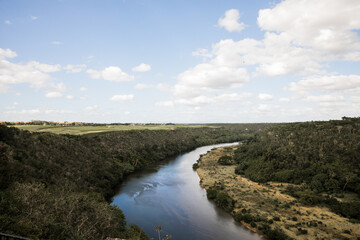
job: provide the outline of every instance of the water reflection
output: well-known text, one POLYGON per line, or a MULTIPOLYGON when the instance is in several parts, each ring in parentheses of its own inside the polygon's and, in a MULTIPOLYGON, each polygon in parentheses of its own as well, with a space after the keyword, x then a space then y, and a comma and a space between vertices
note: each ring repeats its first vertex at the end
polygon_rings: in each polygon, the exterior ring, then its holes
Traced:
POLYGON ((124 212, 129 223, 135 223, 141 227, 147 233, 149 237, 157 238, 156 232, 154 228, 157 225, 161 225, 163 230, 163 234, 170 233, 175 240, 188 239, 200 239, 198 240, 219 239, 230 240, 237 239, 250 240, 261 239, 258 235, 250 232, 234 221, 230 215, 215 206, 213 202, 209 201, 206 197, 206 191, 199 186, 199 179, 195 171, 192 170, 192 164, 196 162, 200 155, 205 153, 216 146, 223 146, 226 144, 202 147, 182 155, 164 164, 153 166, 145 170, 128 177, 121 187, 118 194, 114 198, 112 204, 119 206, 124 212))

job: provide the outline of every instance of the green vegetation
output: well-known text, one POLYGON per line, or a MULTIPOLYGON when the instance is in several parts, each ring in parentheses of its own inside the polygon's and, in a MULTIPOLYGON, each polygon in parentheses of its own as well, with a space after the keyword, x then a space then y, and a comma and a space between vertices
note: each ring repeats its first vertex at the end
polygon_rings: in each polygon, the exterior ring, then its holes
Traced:
MULTIPOLYGON (((200 146, 223 142, 231 142, 248 139, 255 130, 249 130, 246 126, 236 125, 220 125, 215 127, 177 128, 170 130, 136 130, 89 134, 78 136, 24 131, 17 128, 0 126, 0 232, 19 235, 36 239, 104 239, 108 237, 117 237, 127 239, 147 239, 145 233, 135 225, 127 226, 124 215, 121 210, 114 206, 110 206, 108 202, 114 194, 115 189, 126 175, 139 169, 145 168, 148 164, 160 161, 200 146)), ((221 195, 218 202, 227 208, 227 197, 221 195)))
POLYGON ((23 130, 27 130, 31 132, 48 132, 58 134, 64 134, 79 135, 103 132, 130 131, 128 130, 173 130, 177 128, 198 128, 205 127, 202 125, 186 125, 164 124, 139 124, 135 125, 129 124, 94 124, 90 125, 82 125, 78 126, 74 125, 15 125, 13 126, 23 130))
MULTIPOLYGON (((303 203, 311 205, 322 204, 329 206, 333 211, 346 217, 360 220, 360 203, 359 198, 343 199, 339 201, 336 196, 355 194, 360 195, 360 118, 345 118, 340 121, 314 122, 281 124, 272 127, 266 131, 259 132, 246 143, 235 151, 234 159, 238 165, 234 173, 241 174, 254 181, 261 182, 274 181, 291 183, 287 189, 287 193, 297 198, 303 203)), ((303 231, 298 231, 303 235, 303 231)))
POLYGON ((206 190, 207 194, 207 198, 211 200, 214 200, 216 205, 221 208, 225 210, 226 212, 230 212, 234 209, 235 203, 235 201, 230 197, 226 191, 222 191, 224 190, 224 186, 223 185, 215 184, 215 185, 206 190))

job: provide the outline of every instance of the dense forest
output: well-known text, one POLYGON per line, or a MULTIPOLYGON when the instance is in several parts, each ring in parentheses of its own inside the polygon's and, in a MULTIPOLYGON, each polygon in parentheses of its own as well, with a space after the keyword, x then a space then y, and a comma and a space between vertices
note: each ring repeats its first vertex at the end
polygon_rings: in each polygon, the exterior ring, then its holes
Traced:
POLYGON ((234 125, 219 125, 215 127, 191 128, 181 128, 173 130, 144 130, 89 134, 81 136, 65 135, 59 135, 48 133, 32 133, 11 127, 0 126, 0 232, 19 235, 35 239, 104 239, 108 237, 117 237, 129 239, 148 239, 144 232, 135 225, 127 226, 125 218, 121 210, 114 206, 109 205, 109 201, 114 194, 115 189, 126 175, 137 170, 146 167, 149 163, 157 162, 203 145, 224 142, 231 142, 247 139, 257 130, 267 128, 268 124, 258 124, 234 125))
POLYGON ((257 182, 263 182, 274 181, 291 183, 287 189, 287 193, 297 198, 303 203, 311 205, 325 205, 335 212, 349 218, 360 220, 360 118, 345 118, 337 120, 322 122, 314 122, 279 124, 257 134, 236 150, 234 159, 238 165, 235 172, 257 182))

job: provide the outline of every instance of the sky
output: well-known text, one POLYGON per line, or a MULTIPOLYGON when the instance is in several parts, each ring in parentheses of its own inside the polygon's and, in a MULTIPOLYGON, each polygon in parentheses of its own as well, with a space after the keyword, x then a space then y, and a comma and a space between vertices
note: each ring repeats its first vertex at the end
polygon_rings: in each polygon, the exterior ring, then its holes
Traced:
POLYGON ((0 0, 0 121, 26 121, 35 120, 110 123, 213 123, 288 122, 339 119, 344 116, 360 117, 360 0, 293 0, 273 1, 265 0, 41 0, 0 0))

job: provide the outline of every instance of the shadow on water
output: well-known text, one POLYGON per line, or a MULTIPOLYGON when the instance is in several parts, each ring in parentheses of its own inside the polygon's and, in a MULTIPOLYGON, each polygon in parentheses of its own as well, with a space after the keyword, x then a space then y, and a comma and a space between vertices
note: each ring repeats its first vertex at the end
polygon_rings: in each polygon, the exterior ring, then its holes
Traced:
POLYGON ((157 165, 153 165, 146 169, 135 173, 127 177, 119 189, 118 193, 113 199, 112 203, 122 209, 129 223, 135 223, 141 227, 147 233, 149 237, 157 238, 157 234, 154 226, 161 225, 163 230, 162 234, 171 234, 174 240, 189 239, 196 239, 200 240, 217 239, 230 240, 237 239, 250 240, 261 239, 260 236, 249 231, 234 221, 231 215, 220 209, 212 202, 207 199, 205 190, 200 187, 198 174, 192 169, 192 164, 196 162, 201 154, 205 153, 216 146, 224 146, 227 144, 221 144, 197 148, 193 151, 179 156, 157 165))

